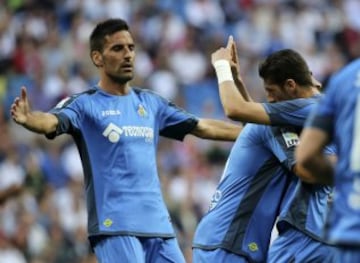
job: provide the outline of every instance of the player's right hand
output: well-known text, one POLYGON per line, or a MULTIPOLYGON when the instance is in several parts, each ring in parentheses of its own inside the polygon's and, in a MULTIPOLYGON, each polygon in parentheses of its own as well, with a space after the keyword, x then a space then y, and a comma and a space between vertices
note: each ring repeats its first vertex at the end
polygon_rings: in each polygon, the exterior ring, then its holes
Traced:
POLYGON ((229 61, 234 79, 238 79, 241 80, 240 73, 240 68, 236 45, 233 39, 233 36, 229 36, 228 41, 226 47, 222 47, 212 53, 212 64, 214 65, 215 62, 219 60, 225 60, 229 61))
POLYGON ((229 61, 230 64, 231 62, 231 50, 227 48, 222 47, 212 53, 211 58, 211 59, 213 66, 215 62, 219 60, 225 60, 229 61))
POLYGON ((21 89, 21 95, 20 97, 16 97, 12 105, 11 106, 11 111, 10 109, 11 115, 12 117, 15 122, 22 125, 26 123, 28 114, 30 113, 30 111, 29 100, 28 102, 26 87, 23 86, 21 89))

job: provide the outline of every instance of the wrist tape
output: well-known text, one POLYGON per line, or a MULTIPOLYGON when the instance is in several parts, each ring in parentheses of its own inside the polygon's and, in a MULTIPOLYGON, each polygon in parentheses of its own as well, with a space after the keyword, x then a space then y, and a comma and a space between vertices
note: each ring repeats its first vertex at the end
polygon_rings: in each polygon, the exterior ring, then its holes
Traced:
POLYGON ((229 61, 225 60, 226 59, 222 59, 214 62, 214 66, 218 81, 219 84, 226 81, 234 81, 232 74, 231 67, 229 61))

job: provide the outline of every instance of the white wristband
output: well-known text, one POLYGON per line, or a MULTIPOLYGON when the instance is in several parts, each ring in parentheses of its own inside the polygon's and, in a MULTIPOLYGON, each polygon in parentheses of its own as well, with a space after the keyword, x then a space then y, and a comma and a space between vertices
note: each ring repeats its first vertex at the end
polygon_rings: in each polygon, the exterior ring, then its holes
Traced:
POLYGON ((229 61, 225 60, 226 59, 222 59, 214 62, 214 66, 218 81, 219 84, 226 81, 234 81, 232 74, 231 67, 229 61))

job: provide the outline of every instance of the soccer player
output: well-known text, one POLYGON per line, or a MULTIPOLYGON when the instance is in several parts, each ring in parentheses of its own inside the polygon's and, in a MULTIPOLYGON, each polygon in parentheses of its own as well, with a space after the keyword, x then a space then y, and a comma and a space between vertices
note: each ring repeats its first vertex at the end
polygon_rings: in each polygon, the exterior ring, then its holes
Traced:
MULTIPOLYGON (((242 84, 238 69, 231 73, 229 61, 237 63, 236 47, 231 37, 226 48, 221 48, 213 54, 212 59, 218 77, 221 100, 226 114, 234 120, 271 125, 271 126, 247 124, 232 148, 221 180, 211 202, 210 210, 200 222, 194 237, 194 262, 264 262, 267 258, 267 253, 273 225, 281 209, 282 215, 279 220, 280 236, 290 231, 294 238, 288 239, 293 257, 283 258, 276 262, 289 262, 294 259, 298 262, 306 262, 306 257, 319 248, 317 255, 326 261, 331 257, 331 247, 326 245, 318 234, 324 223, 323 219, 327 209, 327 202, 331 189, 327 187, 309 187, 299 181, 293 172, 294 164, 294 149, 298 142, 298 135, 310 110, 316 103, 319 93, 316 89, 311 74, 305 61, 298 53, 292 50, 281 50, 270 55, 259 67, 259 73, 263 80, 269 102, 282 101, 277 103, 257 103, 243 97, 248 96, 242 84), (296 241, 298 237, 313 244, 303 255, 296 250, 304 244, 296 241)), ((286 246, 282 245, 284 254, 286 246)))
POLYGON ((235 140, 242 127, 226 122, 209 119, 199 119, 152 92, 133 87, 129 83, 133 77, 133 66, 135 55, 135 45, 127 23, 120 19, 110 19, 97 24, 90 37, 90 54, 93 64, 97 67, 100 77, 98 84, 87 91, 67 98, 60 102, 48 113, 30 110, 26 89, 22 88, 20 97, 16 98, 11 108, 11 115, 15 122, 30 130, 53 138, 64 133, 72 135, 80 153, 85 175, 85 184, 88 214, 88 229, 90 242, 99 261, 112 263, 123 262, 186 262, 179 248, 161 192, 156 163, 156 152, 159 135, 181 140, 188 134, 207 139, 224 140, 235 140))
POLYGON ((326 236, 329 240, 337 245, 337 249, 334 262, 360 262, 360 147, 360 59, 357 59, 333 76, 330 81, 325 94, 314 111, 310 116, 301 138, 301 142, 296 152, 296 157, 298 164, 309 171, 311 176, 303 179, 310 182, 329 183, 334 183, 335 190, 332 208, 329 215, 329 219, 326 236), (330 163, 322 153, 322 149, 330 141, 334 142, 338 150, 338 161, 335 167, 330 163))

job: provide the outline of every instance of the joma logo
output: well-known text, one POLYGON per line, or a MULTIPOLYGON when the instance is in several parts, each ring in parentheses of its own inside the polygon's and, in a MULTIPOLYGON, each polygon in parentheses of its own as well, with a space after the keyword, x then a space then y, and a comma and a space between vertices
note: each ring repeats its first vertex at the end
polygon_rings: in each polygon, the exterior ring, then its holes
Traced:
POLYGON ((120 110, 105 110, 101 112, 101 114, 103 117, 106 116, 120 115, 121 114, 120 110))

